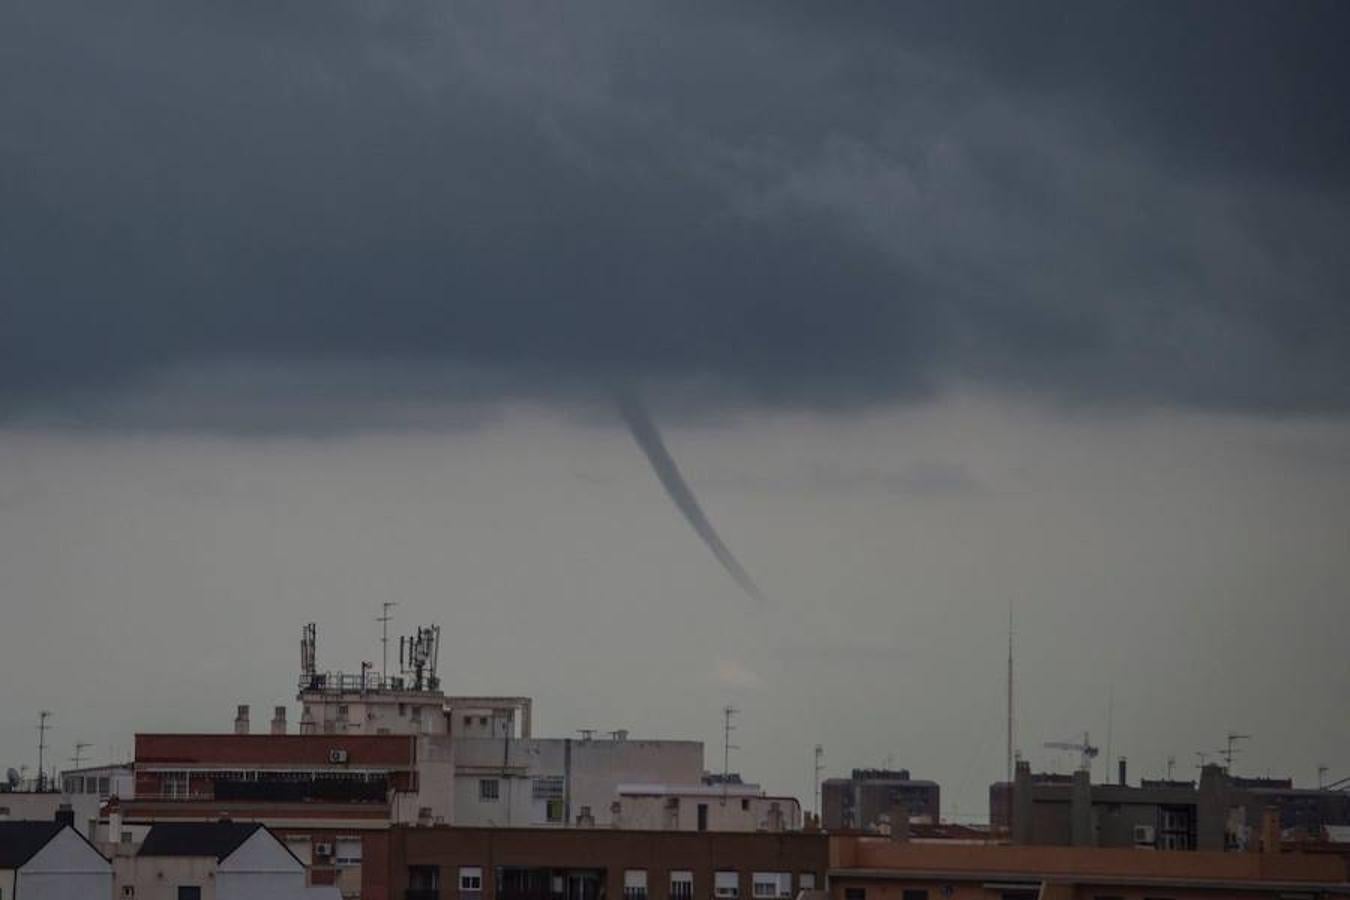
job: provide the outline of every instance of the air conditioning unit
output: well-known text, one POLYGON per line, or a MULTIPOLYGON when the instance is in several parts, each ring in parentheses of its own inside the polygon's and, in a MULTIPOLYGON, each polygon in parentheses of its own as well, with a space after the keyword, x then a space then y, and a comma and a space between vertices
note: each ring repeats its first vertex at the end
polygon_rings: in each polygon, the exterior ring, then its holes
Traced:
POLYGON ((1134 843, 1138 845, 1153 845, 1155 842, 1155 827, 1147 825, 1135 825, 1133 831, 1134 843))
POLYGON ((332 856, 333 847, 331 843, 323 842, 314 843, 314 856, 327 858, 332 856))
POLYGON ((348 752, 344 749, 331 749, 329 752, 329 762, 335 764, 347 763, 348 759, 348 752))

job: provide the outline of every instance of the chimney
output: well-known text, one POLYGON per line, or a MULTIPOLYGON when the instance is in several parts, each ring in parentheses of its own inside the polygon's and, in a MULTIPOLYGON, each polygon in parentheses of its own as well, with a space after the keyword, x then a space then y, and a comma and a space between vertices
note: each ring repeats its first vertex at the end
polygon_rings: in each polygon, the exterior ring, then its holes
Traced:
POLYGON ((274 709, 274 715, 271 721, 270 733, 274 735, 283 735, 287 733, 286 706, 276 706, 274 709))
POLYGON ((1126 757, 1121 756, 1118 761, 1119 783, 1120 786, 1127 786, 1127 762, 1126 757))
POLYGON ((248 735, 250 730, 249 719, 249 705, 245 704, 241 704, 237 706, 237 712, 234 724, 234 733, 237 735, 248 735))
POLYGON ((1263 810, 1261 836, 1262 852, 1268 854, 1278 854, 1281 850, 1281 834, 1280 817, 1278 807, 1268 806, 1263 810))
POLYGON ((889 814, 890 824, 890 841, 901 843, 908 842, 910 835, 910 825, 908 809, 903 803, 898 803, 892 806, 889 814))
POLYGON ((55 813, 54 821, 59 824, 74 828, 75 823, 75 814, 72 806, 68 803, 61 803, 55 813))

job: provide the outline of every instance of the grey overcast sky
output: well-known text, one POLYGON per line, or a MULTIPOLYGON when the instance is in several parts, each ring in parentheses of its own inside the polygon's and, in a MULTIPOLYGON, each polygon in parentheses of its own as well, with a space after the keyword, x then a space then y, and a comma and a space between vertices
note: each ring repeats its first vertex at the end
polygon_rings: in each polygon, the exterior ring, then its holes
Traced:
POLYGON ((117 754, 135 730, 227 728, 234 703, 289 700, 300 624, 319 622, 321 664, 352 667, 375 655, 378 602, 398 600, 398 624, 445 626, 444 674, 451 689, 535 694, 543 730, 597 727, 716 742, 722 704, 745 709, 736 765, 771 788, 810 796, 811 745, 824 743, 831 773, 891 761, 944 783, 947 813, 983 817, 987 783, 1002 774, 1003 659, 1008 603, 1018 615, 1018 745, 1041 768, 1072 764, 1039 745, 1088 730, 1105 743, 1107 696, 1114 695, 1113 749, 1144 773, 1190 766, 1232 729, 1256 735, 1238 768, 1312 780, 1318 764, 1350 776, 1350 115, 1350 6, 1336 2, 572 3, 341 0, 266 2, 13 0, 0 7, 0 768, 34 761, 37 709, 53 709, 57 760, 78 740, 117 754), (616 391, 642 393, 705 510, 769 602, 752 606, 680 518, 615 414, 616 391))

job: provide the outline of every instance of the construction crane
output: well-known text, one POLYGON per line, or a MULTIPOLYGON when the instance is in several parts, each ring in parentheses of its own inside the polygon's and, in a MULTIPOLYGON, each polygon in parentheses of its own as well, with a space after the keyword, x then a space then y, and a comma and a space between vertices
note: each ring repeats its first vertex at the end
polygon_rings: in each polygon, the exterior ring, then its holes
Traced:
POLYGON ((1084 732, 1082 742, 1060 741, 1047 742, 1042 746, 1052 749, 1077 751, 1080 755, 1080 769, 1090 771, 1092 762, 1099 754, 1099 748, 1091 744, 1089 732, 1084 732))

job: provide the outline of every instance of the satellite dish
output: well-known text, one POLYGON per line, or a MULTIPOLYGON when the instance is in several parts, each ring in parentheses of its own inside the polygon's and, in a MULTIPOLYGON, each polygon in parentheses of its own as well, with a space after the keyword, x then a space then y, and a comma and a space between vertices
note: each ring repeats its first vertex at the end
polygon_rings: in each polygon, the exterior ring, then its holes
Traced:
POLYGON ((6 771, 6 781, 11 789, 17 789, 20 783, 21 779, 20 773, 15 769, 11 767, 6 771))

